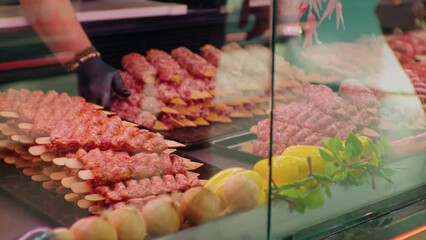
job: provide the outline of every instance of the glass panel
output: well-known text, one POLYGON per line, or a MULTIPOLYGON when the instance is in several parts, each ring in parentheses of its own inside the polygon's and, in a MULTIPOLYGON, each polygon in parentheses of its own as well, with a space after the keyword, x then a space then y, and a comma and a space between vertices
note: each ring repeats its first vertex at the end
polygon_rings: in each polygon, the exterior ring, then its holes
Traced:
MULTIPOLYGON (((30 229, 42 226, 68 228, 76 222, 91 215, 98 215, 107 209, 113 209, 104 217, 111 223, 118 225, 122 223, 116 210, 129 205, 143 214, 148 238, 177 239, 266 239, 268 235, 268 169, 270 153, 270 135, 267 129, 272 94, 271 5, 269 1, 246 1, 238 0, 220 1, 164 0, 155 2, 132 0, 120 1, 100 0, 96 1, 71 1, 73 9, 58 2, 47 6, 41 1, 35 6, 21 1, 24 12, 15 0, 0 2, 0 159, 0 190, 5 193, 0 199, 14 208, 0 210, 1 215, 11 216, 16 212, 24 212, 15 217, 20 224, 1 236, 6 239, 16 239, 30 229), (86 33, 95 49, 87 48, 86 33), (76 71, 70 73, 65 71, 61 63, 76 71), (84 32, 80 28, 72 11, 76 12, 84 32), (61 18, 50 15, 48 10, 60 13, 61 18), (120 87, 121 82, 131 96, 120 87), (25 19, 24 13, 34 16, 25 19), (262 165, 254 165, 263 158, 262 165), (86 99, 76 97, 81 93, 86 99)), ((101 231, 90 228, 93 233, 114 235, 110 225, 101 231)), ((280 57, 275 60, 280 64, 288 64, 280 57)), ((132 230, 145 230, 142 223, 132 230)), ((290 98, 296 98, 298 90, 290 98)))
POLYGON ((424 34, 412 32, 402 35, 382 36, 380 21, 374 12, 380 1, 277 1, 276 11, 277 15, 276 35, 274 39, 275 49, 273 144, 271 191, 272 206, 271 215, 271 238, 293 237, 299 239, 317 239, 333 235, 378 216, 408 205, 424 198, 424 188, 426 180, 423 173, 425 166, 425 118, 422 92, 422 64, 415 61, 422 54, 419 42, 424 40, 424 34))

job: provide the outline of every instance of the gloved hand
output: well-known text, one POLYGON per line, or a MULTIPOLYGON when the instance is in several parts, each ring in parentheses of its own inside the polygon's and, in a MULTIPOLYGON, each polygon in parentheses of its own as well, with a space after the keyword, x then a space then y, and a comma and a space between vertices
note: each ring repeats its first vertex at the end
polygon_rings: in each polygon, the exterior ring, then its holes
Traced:
POLYGON ((107 64, 99 57, 94 58, 90 59, 80 65, 77 71, 78 77, 78 85, 79 95, 83 97, 88 101, 103 106, 109 110, 111 106, 111 99, 112 93, 111 89, 113 89, 117 95, 124 97, 130 96, 130 92, 125 87, 118 71, 107 64))

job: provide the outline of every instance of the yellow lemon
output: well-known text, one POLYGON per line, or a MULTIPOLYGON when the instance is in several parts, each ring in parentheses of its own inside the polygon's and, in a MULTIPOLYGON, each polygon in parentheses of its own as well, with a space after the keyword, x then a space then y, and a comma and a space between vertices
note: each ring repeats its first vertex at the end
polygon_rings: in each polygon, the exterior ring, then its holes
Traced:
POLYGON ((232 176, 240 172, 243 172, 247 170, 243 168, 239 168, 235 167, 237 168, 231 168, 225 169, 219 172, 209 179, 205 185, 203 186, 209 189, 213 192, 219 195, 223 190, 224 185, 227 179, 232 176))

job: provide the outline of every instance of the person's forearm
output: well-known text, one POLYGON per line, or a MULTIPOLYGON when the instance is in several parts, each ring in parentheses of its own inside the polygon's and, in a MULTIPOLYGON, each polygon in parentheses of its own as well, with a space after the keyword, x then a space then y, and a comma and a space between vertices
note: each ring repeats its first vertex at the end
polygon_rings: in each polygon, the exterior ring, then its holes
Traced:
POLYGON ((63 64, 73 59, 77 53, 92 45, 77 19, 71 4, 69 0, 20 0, 22 6, 25 14, 30 24, 43 40, 48 47, 57 57, 59 62, 63 64))

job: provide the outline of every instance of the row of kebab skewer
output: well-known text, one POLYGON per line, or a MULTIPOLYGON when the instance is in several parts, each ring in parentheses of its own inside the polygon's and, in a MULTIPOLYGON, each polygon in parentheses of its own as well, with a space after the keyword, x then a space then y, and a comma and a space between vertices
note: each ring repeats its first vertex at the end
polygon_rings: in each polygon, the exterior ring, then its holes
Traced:
MULTIPOLYGON (((151 49, 144 55, 134 52, 123 56, 122 61, 123 71, 120 71, 124 83, 131 93, 130 97, 125 99, 117 97, 113 100, 112 110, 125 119, 150 129, 159 130, 170 130, 175 128, 203 126, 208 125, 212 122, 231 122, 233 118, 245 118, 257 115, 265 115, 269 106, 270 84, 270 71, 271 53, 269 49, 261 45, 249 45, 243 48, 236 43, 229 43, 220 49, 208 44, 200 48, 200 55, 184 47, 175 48, 170 54, 164 51, 156 49, 151 49)), ((285 103, 290 102, 299 97, 302 91, 304 81, 309 81, 309 77, 300 69, 291 65, 281 57, 276 56, 275 89, 276 96, 275 101, 285 103)))
POLYGON ((73 97, 53 91, 46 92, 10 89, 0 93, 0 156, 7 164, 13 164, 36 182, 41 182, 44 188, 62 194, 67 201, 74 202, 81 208, 88 208, 90 212, 95 213, 109 206, 144 203, 161 196, 181 193, 190 188, 202 185, 197 173, 189 172, 198 168, 203 164, 194 162, 174 154, 174 148, 184 146, 177 142, 165 140, 160 134, 137 128, 133 124, 123 121, 117 116, 108 116, 112 112, 102 111, 100 107, 86 102, 82 97, 73 97))

